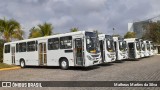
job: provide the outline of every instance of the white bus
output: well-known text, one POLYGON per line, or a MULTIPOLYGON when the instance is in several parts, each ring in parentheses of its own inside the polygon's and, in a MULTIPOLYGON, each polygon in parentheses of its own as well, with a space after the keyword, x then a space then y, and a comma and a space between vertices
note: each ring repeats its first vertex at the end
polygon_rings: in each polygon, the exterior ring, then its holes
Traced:
POLYGON ((152 41, 149 41, 149 55, 152 56, 154 55, 154 46, 152 41))
POLYGON ((123 40, 125 39, 118 37, 113 37, 114 41, 115 48, 116 54, 116 60, 121 60, 128 59, 127 45, 126 41, 123 40))
POLYGON ((140 56, 141 58, 145 57, 145 45, 142 39, 139 39, 140 45, 140 56))
POLYGON ((86 67, 98 64, 101 62, 101 56, 98 38, 98 36, 97 34, 93 32, 83 31, 77 31, 79 32, 74 32, 62 34, 55 35, 37 38, 29 39, 18 41, 6 43, 4 45, 4 63, 8 64, 12 64, 19 65, 23 68, 23 67, 32 65, 33 66, 59 66, 63 69, 68 69, 69 66, 79 66, 86 67))
POLYGON ((144 52, 144 56, 146 57, 150 56, 149 53, 150 48, 149 41, 148 40, 144 40, 143 42, 145 47, 144 52))
POLYGON ((140 58, 140 44, 138 39, 134 38, 127 38, 129 39, 124 39, 127 43, 128 57, 130 59, 136 59, 140 58))
POLYGON ((111 62, 115 61, 116 57, 116 55, 114 45, 113 37, 110 35, 101 34, 97 36, 99 36, 100 50, 101 50, 102 62, 104 63, 111 62))
POLYGON ((154 55, 157 55, 158 53, 158 47, 154 45, 154 55))

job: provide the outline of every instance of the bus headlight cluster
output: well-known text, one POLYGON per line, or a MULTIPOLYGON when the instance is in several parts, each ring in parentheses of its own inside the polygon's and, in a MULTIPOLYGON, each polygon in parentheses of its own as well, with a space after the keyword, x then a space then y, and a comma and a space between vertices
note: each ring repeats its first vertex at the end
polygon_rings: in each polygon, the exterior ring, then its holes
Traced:
POLYGON ((123 53, 120 53, 121 56, 124 56, 123 53))
POLYGON ((92 57, 88 55, 87 54, 87 58, 90 60, 92 60, 92 57))
POLYGON ((109 54, 106 55, 110 58, 111 58, 111 55, 109 54))

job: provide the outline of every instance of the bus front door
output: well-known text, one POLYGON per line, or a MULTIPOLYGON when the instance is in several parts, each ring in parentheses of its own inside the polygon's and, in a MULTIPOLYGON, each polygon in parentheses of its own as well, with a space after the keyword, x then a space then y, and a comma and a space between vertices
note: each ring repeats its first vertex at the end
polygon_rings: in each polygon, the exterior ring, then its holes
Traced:
POLYGON ((15 64, 15 47, 11 47, 11 52, 12 56, 11 54, 12 58, 12 64, 15 64))
POLYGON ((119 51, 118 50, 119 47, 118 46, 119 42, 118 44, 116 41, 114 43, 116 55, 116 60, 118 60, 119 59, 118 54, 119 51))
POLYGON ((79 66, 83 66, 84 62, 83 53, 83 45, 82 38, 77 38, 73 41, 75 42, 74 45, 75 51, 74 49, 74 54, 75 60, 74 58, 75 62, 75 65, 79 66))
POLYGON ((130 60, 131 59, 135 59, 135 51, 134 47, 135 49, 134 43, 128 43, 129 53, 128 51, 129 55, 130 60))
POLYGON ((102 40, 99 41, 100 45, 100 48, 102 60, 103 63, 105 60, 105 52, 104 45, 104 41, 102 40))
POLYGON ((39 43, 39 65, 47 65, 47 54, 46 47, 46 43, 39 43))

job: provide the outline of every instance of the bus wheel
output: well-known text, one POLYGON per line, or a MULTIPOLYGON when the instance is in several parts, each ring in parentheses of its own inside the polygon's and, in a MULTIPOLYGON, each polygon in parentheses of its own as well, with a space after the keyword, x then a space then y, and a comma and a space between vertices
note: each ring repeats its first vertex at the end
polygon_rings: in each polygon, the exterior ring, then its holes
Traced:
POLYGON ((68 60, 66 59, 62 59, 60 63, 60 65, 61 69, 66 70, 69 68, 68 60))
POLYGON ((25 66, 25 61, 23 60, 21 60, 20 63, 21 68, 24 68, 25 66))

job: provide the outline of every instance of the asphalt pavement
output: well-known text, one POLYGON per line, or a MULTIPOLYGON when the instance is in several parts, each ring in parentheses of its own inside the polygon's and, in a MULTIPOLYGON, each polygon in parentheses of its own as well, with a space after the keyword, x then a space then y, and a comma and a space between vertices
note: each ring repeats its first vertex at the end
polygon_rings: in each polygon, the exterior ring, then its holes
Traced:
MULTIPOLYGON (((160 55, 155 55, 157 56, 154 56, 137 60, 125 60, 120 62, 116 62, 105 64, 98 65, 90 67, 85 68, 81 67, 72 67, 68 70, 62 70, 58 67, 28 67, 23 69, 13 70, 4 71, 0 71, 0 81, 160 81, 160 55)), ((61 90, 78 90, 93 90, 91 89, 98 90, 104 90, 108 89, 113 90, 129 90, 138 90, 136 89, 143 90, 151 90, 149 89, 156 90, 160 90, 160 88, 156 87, 57 87, 53 88, 23 88, 24 89, 35 89, 39 90, 43 89, 54 90, 52 89, 61 90)), ((4 90, 13 89, 17 90, 22 88, 0 88, 0 90, 4 90)))

